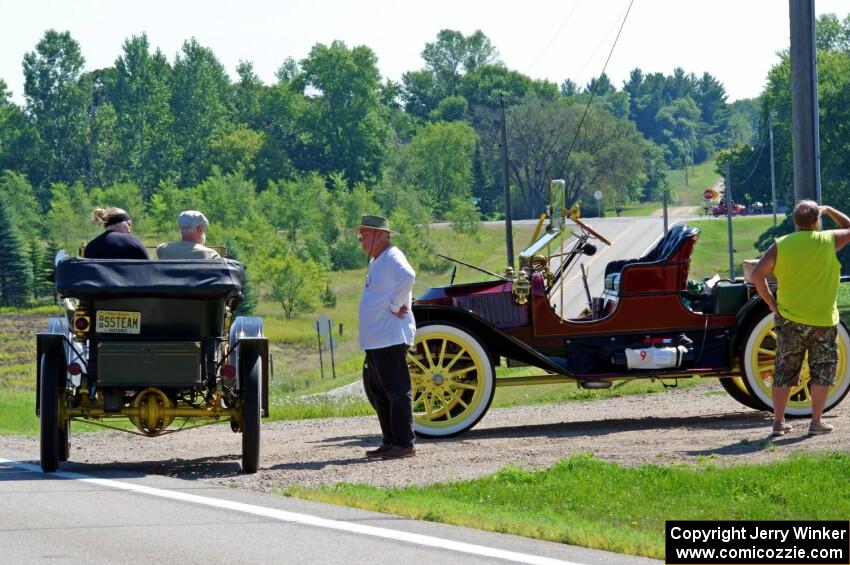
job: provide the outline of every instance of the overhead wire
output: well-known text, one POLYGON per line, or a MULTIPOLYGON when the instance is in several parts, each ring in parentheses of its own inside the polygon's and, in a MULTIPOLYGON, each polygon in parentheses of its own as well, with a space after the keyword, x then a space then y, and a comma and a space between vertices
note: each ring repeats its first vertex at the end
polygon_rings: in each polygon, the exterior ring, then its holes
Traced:
MULTIPOLYGON (((759 142, 758 143, 760 147, 763 147, 766 137, 768 129, 766 126, 762 131, 759 142)), ((745 166, 749 164, 749 163, 756 154, 755 150, 744 162, 739 165, 741 166, 745 166)))
POLYGON ((526 75, 537 63, 548 50, 563 30, 566 25, 572 17, 579 5, 581 4, 582 0, 577 0, 577 1, 567 16, 562 22, 553 36, 542 50, 528 67, 525 72, 526 75))
MULTIPOLYGON (((599 85, 601 81, 597 80, 595 84, 576 130, 574 137, 569 147, 567 155, 559 172, 558 177, 562 176, 574 148, 582 126, 599 85)), ((601 71, 600 76, 604 74, 629 15, 634 0, 630 0, 629 4, 627 8, 614 41, 601 71)), ((567 208, 570 208, 574 202, 567 202, 567 208)))
MULTIPOLYGON (((757 155, 758 155, 752 169, 745 179, 741 181, 732 181, 732 184, 743 184, 747 182, 753 175, 758 167, 760 160, 762 154, 764 149, 764 143, 761 143, 759 151, 757 155)), ((752 154, 748 160, 749 161, 752 157, 755 153, 752 154)))
MULTIPOLYGON (((573 76, 578 80, 582 73, 594 58, 596 54, 606 41, 616 27, 621 18, 625 19, 623 16, 623 11, 622 13, 616 18, 606 34, 603 37, 592 52, 579 69, 573 76)), ((625 11, 627 17, 628 12, 631 8, 631 2, 625 11)))

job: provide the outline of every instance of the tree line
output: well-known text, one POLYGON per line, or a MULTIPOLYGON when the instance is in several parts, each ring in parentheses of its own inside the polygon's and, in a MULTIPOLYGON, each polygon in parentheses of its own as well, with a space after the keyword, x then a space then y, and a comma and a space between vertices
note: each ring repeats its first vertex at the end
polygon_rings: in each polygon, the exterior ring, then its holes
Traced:
MULTIPOLYGON (((758 110, 757 134, 751 143, 737 143, 730 149, 724 150, 718 157, 718 173, 723 174, 729 163, 733 199, 742 203, 760 202, 769 204, 772 199, 770 163, 771 159, 768 121, 772 121, 773 129, 775 191, 778 202, 789 210, 794 204, 794 182, 793 175, 790 53, 786 50, 780 53, 780 61, 769 70, 763 95, 754 103, 758 110)), ((816 23, 816 33, 822 201, 844 211, 850 210, 850 155, 847 151, 847 133, 850 129, 850 15, 840 20, 833 14, 826 14, 819 17, 816 23)), ((782 216, 778 227, 767 231, 761 238, 759 246, 762 250, 766 249, 775 237, 789 233, 794 229, 791 218, 782 216)), ((850 263, 850 254, 846 250, 839 254, 845 274, 850 263)))
MULTIPOLYGON (((500 156, 500 94, 506 99, 511 200, 517 217, 539 215, 551 178, 565 178, 572 199, 584 202, 598 189, 618 203, 655 199, 666 186, 666 170, 707 158, 718 145, 717 133, 733 127, 742 138, 751 135, 750 118, 727 103, 723 85, 706 73, 699 79, 679 68, 668 76, 636 70, 619 91, 603 73, 582 88, 567 80, 559 86, 506 68, 486 34, 443 30, 422 50, 423 68, 405 73, 399 83, 381 78, 375 54, 367 45, 350 47, 341 41, 315 45, 303 61, 283 60, 273 84, 263 84, 248 61, 241 61, 234 82, 211 50, 190 38, 171 61, 143 35, 126 39, 112 67, 87 71, 78 42, 67 32, 48 30, 32 51, 23 55, 24 105, 16 104, 0 78, 0 239, 10 242, 0 254, 5 265, 13 258, 30 272, 23 295, 38 296, 43 259, 59 247, 71 252, 94 233, 86 218, 94 205, 122 206, 134 216, 138 233, 151 238, 171 236, 176 213, 185 208, 202 209, 212 221, 211 240, 227 240, 264 281, 286 268, 303 270, 310 279, 321 280, 329 270, 348 268, 363 261, 355 242, 344 233, 366 210, 389 214, 416 263, 425 268, 443 268, 431 255, 425 226, 433 219, 451 219, 460 227, 483 218, 498 218, 504 208, 500 156)), ((0 303, 20 303, 20 294, 0 279, 0 303)))

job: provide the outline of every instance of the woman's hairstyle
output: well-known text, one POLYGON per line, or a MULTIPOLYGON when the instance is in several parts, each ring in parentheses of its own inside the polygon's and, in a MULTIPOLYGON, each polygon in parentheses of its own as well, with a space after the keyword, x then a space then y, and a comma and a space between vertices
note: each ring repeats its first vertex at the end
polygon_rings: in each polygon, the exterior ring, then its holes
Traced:
POLYGON ((108 208, 96 208, 92 213, 91 218, 93 223, 105 226, 111 225, 131 219, 125 210, 115 207, 110 207, 108 208))

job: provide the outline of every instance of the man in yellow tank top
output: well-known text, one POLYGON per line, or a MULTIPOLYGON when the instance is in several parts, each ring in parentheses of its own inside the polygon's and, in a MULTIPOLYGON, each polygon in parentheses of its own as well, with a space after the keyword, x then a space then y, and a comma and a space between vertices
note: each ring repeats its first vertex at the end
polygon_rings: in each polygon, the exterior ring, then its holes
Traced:
POLYGON ((837 325, 839 321, 836 302, 841 267, 835 254, 850 241, 850 217, 828 206, 819 206, 811 200, 803 200, 797 204, 792 214, 797 232, 777 239, 760 260, 753 272, 752 279, 759 294, 775 316, 777 347, 772 396, 774 409, 773 436, 781 436, 792 430, 791 425, 785 422, 784 415, 791 387, 799 385, 800 371, 807 352, 810 377, 810 392, 812 400, 812 417, 808 433, 812 435, 826 434, 833 430, 833 426, 822 422, 821 418, 830 388, 835 383, 837 360, 837 325), (841 229, 821 231, 820 219, 823 213, 829 216, 841 229), (766 279, 772 272, 776 276, 778 292, 776 297, 770 292, 766 279))

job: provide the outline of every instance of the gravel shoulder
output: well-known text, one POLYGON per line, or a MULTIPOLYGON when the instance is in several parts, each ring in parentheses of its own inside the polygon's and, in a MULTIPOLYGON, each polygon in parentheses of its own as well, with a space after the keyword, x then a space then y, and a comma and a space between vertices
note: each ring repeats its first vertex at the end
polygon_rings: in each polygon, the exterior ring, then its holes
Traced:
MULTIPOLYGON (((692 464, 707 461, 720 465, 775 461, 797 452, 850 451, 850 405, 845 402, 825 416, 837 430, 828 436, 806 437, 807 420, 794 420, 795 430, 785 437, 769 440, 770 414, 745 408, 726 395, 717 383, 661 393, 564 404, 492 409, 473 430, 456 438, 418 441, 416 458, 394 461, 375 461, 364 458, 364 452, 380 442, 376 417, 269 422, 263 425, 261 470, 250 476, 240 474, 241 437, 224 426, 210 426, 156 438, 145 438, 117 432, 74 434, 70 461, 62 469, 83 471, 107 469, 122 474, 160 474, 270 492, 293 483, 313 485, 343 482, 365 483, 382 487, 432 483, 474 478, 494 472, 509 463, 528 468, 541 468, 577 453, 588 453, 600 459, 627 465, 654 464, 692 464)), ((33 460, 38 458, 38 439, 32 437, 0 436, 0 451, 33 460)))

